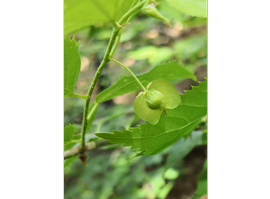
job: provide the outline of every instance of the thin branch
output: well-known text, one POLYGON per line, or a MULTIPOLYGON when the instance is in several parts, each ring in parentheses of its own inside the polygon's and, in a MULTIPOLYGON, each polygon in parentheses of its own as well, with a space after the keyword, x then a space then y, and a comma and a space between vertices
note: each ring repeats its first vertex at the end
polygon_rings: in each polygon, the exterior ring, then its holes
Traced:
POLYGON ((91 86, 90 86, 87 94, 87 98, 85 102, 84 112, 82 126, 82 152, 85 148, 85 135, 88 121, 87 119, 87 115, 89 106, 92 93, 98 79, 103 68, 109 61, 109 56, 117 35, 119 31, 114 29, 111 37, 104 57, 92 81, 91 86))
MULTIPOLYGON (((106 64, 110 61, 109 56, 111 54, 112 48, 115 48, 118 46, 116 44, 115 47, 114 47, 115 41, 116 43, 116 38, 120 30, 119 28, 114 28, 108 45, 106 52, 102 61, 99 67, 98 68, 87 93, 87 97, 85 102, 83 119, 82 126, 82 141, 81 146, 82 144, 81 151, 84 151, 85 149, 85 135, 88 122, 87 117, 88 110, 92 93, 98 79, 102 70, 106 64)), ((145 1, 142 1, 144 2, 139 3, 122 16, 118 23, 121 25, 122 25, 124 21, 125 21, 134 13, 138 10, 144 5, 145 1)))
MULTIPOLYGON (((100 141, 89 142, 85 144, 87 151, 97 148, 99 148, 106 145, 110 145, 109 144, 107 140, 98 140, 100 141)), ((81 145, 78 145, 78 146, 64 152, 64 159, 67 159, 79 154, 81 149, 81 145)))

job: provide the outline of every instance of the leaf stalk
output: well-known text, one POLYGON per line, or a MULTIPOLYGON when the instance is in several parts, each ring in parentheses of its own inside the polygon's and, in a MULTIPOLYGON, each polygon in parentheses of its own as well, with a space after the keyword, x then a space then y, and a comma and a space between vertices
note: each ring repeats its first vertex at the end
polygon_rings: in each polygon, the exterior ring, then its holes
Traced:
POLYGON ((145 92, 147 91, 147 90, 136 76, 129 68, 120 62, 112 58, 109 59, 112 61, 113 61, 118 64, 125 68, 134 78, 145 92))

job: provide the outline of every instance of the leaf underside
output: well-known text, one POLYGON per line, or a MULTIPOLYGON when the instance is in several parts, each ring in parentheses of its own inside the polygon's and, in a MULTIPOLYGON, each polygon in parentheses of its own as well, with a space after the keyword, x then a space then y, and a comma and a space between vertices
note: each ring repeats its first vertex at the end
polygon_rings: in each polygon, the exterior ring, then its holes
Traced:
POLYGON ((64 0, 64 33, 69 34, 86 27, 93 25, 102 23, 115 22, 119 20, 128 10, 138 3, 138 0, 64 0))
POLYGON ((117 143, 122 144, 125 146, 131 146, 131 149, 139 149, 139 155, 154 155, 175 142, 180 138, 189 136, 192 130, 196 128, 201 121, 207 114, 207 78, 204 82, 200 82, 199 86, 192 87, 192 90, 186 91, 184 95, 180 95, 181 99, 181 102, 179 106, 172 110, 168 110, 166 117, 163 113, 159 121, 156 125, 146 124, 139 125, 138 127, 132 128, 128 130, 117 131, 113 131, 113 133, 96 133, 97 136, 108 140, 112 143, 117 143))
MULTIPOLYGON (((151 70, 148 72, 141 75, 136 76, 142 83, 145 87, 151 82, 155 80, 156 79, 161 78, 165 80, 170 80, 182 78, 189 78, 195 80, 196 80, 196 76, 185 68, 182 63, 171 62, 169 63, 161 64, 155 67, 151 70)), ((97 95, 96 100, 97 103, 101 103, 109 100, 115 97, 134 91, 141 89, 140 84, 139 86, 136 80, 135 80, 133 76, 127 76, 118 80, 117 83, 110 87, 104 90, 97 95)))

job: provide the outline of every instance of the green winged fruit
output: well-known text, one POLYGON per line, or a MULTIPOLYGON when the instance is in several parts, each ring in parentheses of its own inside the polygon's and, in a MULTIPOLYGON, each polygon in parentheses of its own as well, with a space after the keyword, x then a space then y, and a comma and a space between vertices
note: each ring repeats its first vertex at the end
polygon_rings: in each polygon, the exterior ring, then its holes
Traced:
POLYGON ((135 113, 137 114, 139 118, 152 124, 153 125, 157 124, 163 111, 166 113, 166 109, 173 109, 177 107, 180 103, 181 99, 178 92, 174 86, 169 82, 165 80, 161 79, 158 79, 148 84, 146 92, 140 92, 136 98, 135 99, 133 105, 135 113))
POLYGON ((161 107, 163 100, 164 96, 159 91, 155 90, 150 90, 145 94, 146 96, 146 102, 148 107, 152 109, 156 109, 161 108, 161 107))

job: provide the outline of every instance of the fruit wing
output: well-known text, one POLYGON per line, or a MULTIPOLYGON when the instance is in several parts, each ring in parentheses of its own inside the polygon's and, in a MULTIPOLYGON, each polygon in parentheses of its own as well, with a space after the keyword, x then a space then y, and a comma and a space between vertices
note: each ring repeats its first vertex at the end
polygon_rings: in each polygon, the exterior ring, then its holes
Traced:
POLYGON ((161 79, 157 79, 150 83, 149 87, 147 88, 150 90, 156 90, 163 94, 164 98, 163 99, 163 105, 165 109, 173 109, 177 107, 180 104, 181 100, 181 99, 177 90, 171 83, 165 80, 161 79))
POLYGON ((153 125, 157 124, 161 115, 161 113, 164 111, 161 109, 151 109, 147 106, 146 99, 145 94, 144 96, 141 92, 135 99, 133 104, 134 110, 138 117, 145 121, 146 121, 152 124, 153 125))

